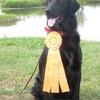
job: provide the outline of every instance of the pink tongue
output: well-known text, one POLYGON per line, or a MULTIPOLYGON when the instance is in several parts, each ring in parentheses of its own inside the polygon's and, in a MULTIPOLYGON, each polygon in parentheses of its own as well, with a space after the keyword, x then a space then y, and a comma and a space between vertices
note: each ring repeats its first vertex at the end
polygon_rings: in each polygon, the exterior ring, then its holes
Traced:
POLYGON ((49 27, 53 27, 55 23, 57 18, 50 18, 48 21, 48 25, 49 27))

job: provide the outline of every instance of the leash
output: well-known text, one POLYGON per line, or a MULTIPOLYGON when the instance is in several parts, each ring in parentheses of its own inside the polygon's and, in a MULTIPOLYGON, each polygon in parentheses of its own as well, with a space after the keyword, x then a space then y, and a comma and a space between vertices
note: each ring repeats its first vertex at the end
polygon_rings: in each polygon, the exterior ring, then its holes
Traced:
MULTIPOLYGON (((39 59, 38 61, 32 74, 27 82, 25 86, 19 94, 20 96, 22 94, 27 87, 30 82, 32 79, 37 69, 39 64, 39 59)), ((50 27, 45 27, 45 31, 48 33, 52 31, 54 31, 49 28, 50 27)))
POLYGON ((34 75, 37 69, 39 64, 39 59, 38 61, 32 74, 26 84, 22 91, 18 94, 21 95, 27 87, 28 85, 32 79, 32 78, 34 75))
MULTIPOLYGON (((27 87, 35 73, 37 69, 39 64, 39 59, 38 61, 32 74, 27 82, 25 86, 19 94, 20 96, 22 94, 27 87)), ((46 31, 46 28, 45 29, 46 31)))

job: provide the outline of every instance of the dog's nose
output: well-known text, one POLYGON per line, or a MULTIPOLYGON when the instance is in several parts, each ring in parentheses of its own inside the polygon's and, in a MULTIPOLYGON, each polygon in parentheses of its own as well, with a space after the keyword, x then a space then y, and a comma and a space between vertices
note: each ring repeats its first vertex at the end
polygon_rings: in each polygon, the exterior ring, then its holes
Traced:
POLYGON ((51 14, 52 10, 50 8, 46 8, 45 10, 46 14, 51 14))

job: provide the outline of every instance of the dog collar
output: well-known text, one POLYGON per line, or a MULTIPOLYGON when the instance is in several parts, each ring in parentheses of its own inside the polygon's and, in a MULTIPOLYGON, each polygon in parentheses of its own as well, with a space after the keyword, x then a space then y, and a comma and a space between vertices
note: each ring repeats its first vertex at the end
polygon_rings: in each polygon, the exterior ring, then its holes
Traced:
MULTIPOLYGON (((47 33, 47 34, 53 31, 56 31, 52 29, 47 26, 46 25, 45 30, 47 33)), ((65 34, 62 32, 57 32, 62 36, 65 34)))

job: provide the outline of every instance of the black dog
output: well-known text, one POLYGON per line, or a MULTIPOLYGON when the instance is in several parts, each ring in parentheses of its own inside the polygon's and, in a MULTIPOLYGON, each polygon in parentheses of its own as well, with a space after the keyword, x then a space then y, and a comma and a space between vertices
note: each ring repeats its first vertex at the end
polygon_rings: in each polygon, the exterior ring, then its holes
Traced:
POLYGON ((45 46, 44 49, 40 59, 39 66, 39 72, 35 82, 34 86, 32 89, 32 93, 35 98, 35 100, 79 100, 80 85, 81 77, 81 69, 82 55, 80 45, 80 38, 78 32, 76 31, 77 25, 77 23, 75 13, 79 8, 79 4, 78 4, 77 0, 48 0, 48 4, 46 10, 47 20, 47 24, 49 28, 56 31, 64 33, 62 35, 62 39, 63 43, 60 49, 62 59, 65 71, 67 74, 68 83, 70 88, 70 92, 63 93, 61 92, 57 94, 58 93, 49 93, 43 92, 43 82, 45 69, 46 61, 48 50, 47 46, 46 48, 45 46))

